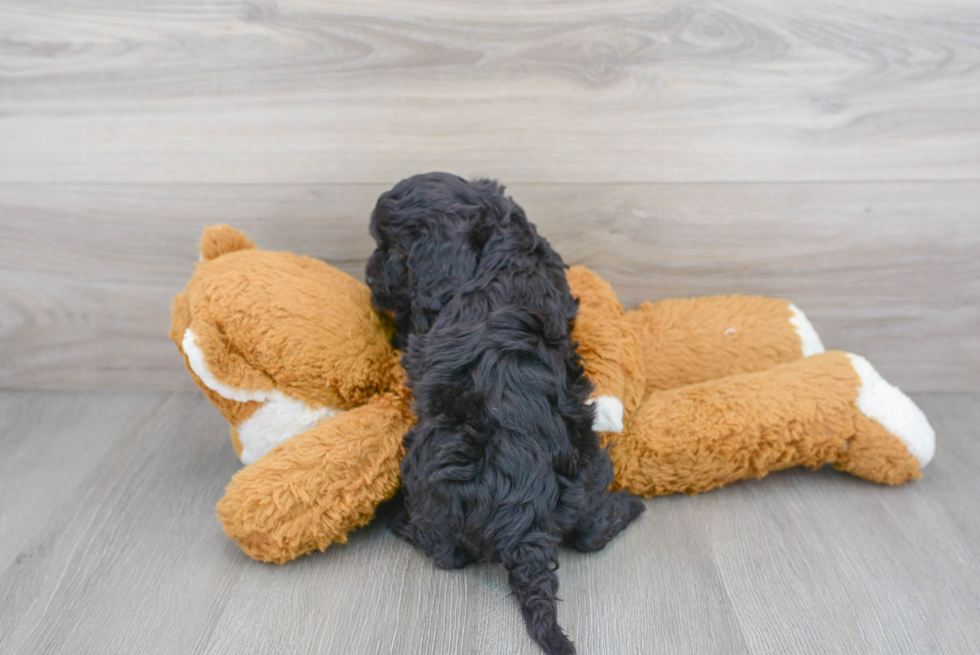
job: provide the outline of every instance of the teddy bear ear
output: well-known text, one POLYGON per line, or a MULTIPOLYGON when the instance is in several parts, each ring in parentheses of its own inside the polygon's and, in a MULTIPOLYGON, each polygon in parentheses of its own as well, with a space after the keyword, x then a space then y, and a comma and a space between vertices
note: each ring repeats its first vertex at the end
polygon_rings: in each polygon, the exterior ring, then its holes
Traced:
POLYGON ((205 228, 200 241, 200 253, 202 261, 209 261, 229 252, 254 248, 254 242, 241 232, 227 225, 219 224, 205 228))
POLYGON ((230 348, 225 338, 217 328, 205 321, 195 319, 185 330, 180 341, 180 346, 187 359, 188 366, 204 385, 225 399, 245 403, 253 401, 263 402, 274 395, 275 385, 269 376, 254 367, 235 348, 230 348))

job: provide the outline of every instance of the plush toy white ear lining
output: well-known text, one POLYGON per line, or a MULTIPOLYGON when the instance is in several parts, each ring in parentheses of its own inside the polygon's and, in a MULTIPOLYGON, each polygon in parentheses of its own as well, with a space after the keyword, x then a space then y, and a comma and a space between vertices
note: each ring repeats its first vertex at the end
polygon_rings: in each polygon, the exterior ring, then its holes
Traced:
POLYGON ((935 433, 921 409, 905 394, 899 389, 886 381, 864 357, 848 353, 849 358, 862 383, 856 403, 860 411, 868 417, 878 422, 901 441, 912 455, 918 459, 921 469, 931 461, 935 451, 935 433))
POLYGON ((189 327, 185 332, 182 342, 182 348, 188 359, 191 368, 207 387, 227 399, 242 402, 256 401, 263 402, 270 397, 270 392, 259 390, 238 389, 222 383, 212 374, 207 365, 203 351, 196 343, 196 336, 189 327))
POLYGON ((303 401, 286 396, 278 391, 273 391, 270 399, 262 404, 250 417, 237 426, 239 440, 242 445, 241 461, 246 465, 252 464, 279 444, 310 429, 322 421, 338 414, 342 411, 326 407, 315 409, 308 407, 303 401))
POLYGON ((611 432, 618 433, 623 430, 623 418, 624 408, 622 402, 617 398, 613 396, 600 396, 596 398, 589 398, 585 404, 595 405, 595 410, 593 426, 593 430, 597 432, 611 432))
POLYGON ((208 368, 203 351, 196 344, 194 333, 188 328, 181 343, 193 371, 207 387, 227 399, 239 402, 255 401, 263 403, 251 416, 236 427, 242 448, 241 461, 247 465, 252 464, 277 445, 311 428, 323 420, 337 414, 341 411, 327 407, 313 409, 300 400, 289 397, 276 390, 270 391, 238 389, 220 382, 208 368))
POLYGON ((819 336, 806 316, 794 303, 789 305, 791 313, 790 321, 801 339, 801 344, 802 356, 805 357, 825 352, 825 349, 819 336))

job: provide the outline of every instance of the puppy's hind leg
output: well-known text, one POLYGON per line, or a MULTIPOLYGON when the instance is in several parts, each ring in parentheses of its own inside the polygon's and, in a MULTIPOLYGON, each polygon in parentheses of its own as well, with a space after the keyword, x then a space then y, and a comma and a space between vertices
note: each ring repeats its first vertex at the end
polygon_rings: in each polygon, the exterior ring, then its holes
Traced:
POLYGON ((456 569, 463 568, 474 561, 467 551, 460 547, 448 542, 442 542, 439 547, 429 553, 433 558, 436 565, 444 569, 456 569))
POLYGON ((440 536, 424 530, 412 520, 404 505, 391 520, 388 526, 393 533, 432 558, 437 566, 446 569, 454 569, 463 568, 475 560, 464 550, 440 536))
POLYGON ((581 552, 589 552, 601 549, 646 508, 640 499, 625 491, 610 493, 605 491, 613 480, 613 468, 609 455, 604 451, 593 461, 596 467, 594 484, 588 505, 571 532, 566 535, 564 541, 581 552))
POLYGON ((580 518, 571 532, 566 535, 565 542, 581 552, 588 552, 600 550, 617 534, 622 530, 646 508, 640 499, 624 491, 609 493, 598 491, 593 495, 593 502, 580 518))

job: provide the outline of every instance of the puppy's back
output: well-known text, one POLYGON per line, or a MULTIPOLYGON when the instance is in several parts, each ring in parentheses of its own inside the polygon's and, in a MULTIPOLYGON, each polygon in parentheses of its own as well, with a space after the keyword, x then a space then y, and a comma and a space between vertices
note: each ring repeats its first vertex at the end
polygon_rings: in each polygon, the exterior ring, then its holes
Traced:
MULTIPOLYGON (((599 548, 643 509, 636 500, 603 493, 613 479, 612 464, 592 430, 592 411, 585 403, 591 389, 569 334, 577 305, 568 288, 562 260, 527 220, 522 210, 494 186, 483 188, 483 198, 461 210, 452 188, 421 196, 453 199, 449 206, 424 208, 425 220, 390 213, 394 226, 380 220, 371 224, 379 246, 368 269, 401 281, 387 285, 381 300, 390 299, 407 351, 402 359, 414 393, 419 424, 406 435, 406 455, 402 463, 405 510, 394 531, 432 555, 440 566, 457 567, 477 559, 503 562, 532 636, 550 654, 575 652, 557 623, 557 546, 564 537, 583 550, 599 548), (401 256, 404 268, 384 266, 401 256)), ((398 201, 416 214, 419 208, 401 196, 398 201)), ((424 185, 440 183, 426 178, 424 185)))

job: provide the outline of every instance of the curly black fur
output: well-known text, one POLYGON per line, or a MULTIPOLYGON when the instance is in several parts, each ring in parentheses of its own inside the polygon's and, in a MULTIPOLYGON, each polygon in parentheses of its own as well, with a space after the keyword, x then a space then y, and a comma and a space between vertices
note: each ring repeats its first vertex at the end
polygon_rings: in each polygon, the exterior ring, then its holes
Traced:
POLYGON ((569 334, 578 304, 569 291, 562 261, 495 181, 481 180, 470 183, 449 174, 435 173, 408 178, 380 197, 371 219, 371 232, 378 246, 366 269, 376 308, 394 313, 397 330, 396 346, 406 348, 402 359, 414 393, 418 424, 405 437, 406 455, 401 464, 405 505, 391 526, 397 534, 424 551, 441 567, 457 569, 473 561, 499 562, 504 565, 531 635, 548 654, 574 653, 574 647, 556 622, 557 548, 562 540, 583 551, 599 550, 644 509, 640 500, 624 492, 606 493, 613 479, 612 463, 592 430, 593 411, 585 402, 592 389, 569 334))

